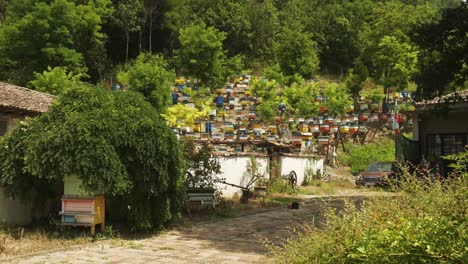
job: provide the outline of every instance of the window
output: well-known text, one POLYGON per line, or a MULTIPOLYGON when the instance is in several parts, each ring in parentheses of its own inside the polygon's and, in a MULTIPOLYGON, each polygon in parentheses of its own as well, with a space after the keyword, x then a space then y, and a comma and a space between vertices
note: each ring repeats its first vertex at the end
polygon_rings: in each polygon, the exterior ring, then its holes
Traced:
POLYGON ((426 156, 438 157, 451 154, 457 153, 463 151, 464 147, 468 141, 468 134, 440 134, 442 135, 437 134, 433 135, 427 135, 427 151, 426 156))

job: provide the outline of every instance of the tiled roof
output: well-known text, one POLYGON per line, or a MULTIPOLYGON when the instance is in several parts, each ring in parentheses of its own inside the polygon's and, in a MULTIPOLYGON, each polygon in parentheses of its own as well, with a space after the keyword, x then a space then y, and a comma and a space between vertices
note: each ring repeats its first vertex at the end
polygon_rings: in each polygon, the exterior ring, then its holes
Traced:
POLYGON ((447 103, 451 104, 456 103, 468 103, 468 89, 466 90, 458 91, 456 92, 437 97, 433 98, 434 99, 419 101, 414 103, 418 106, 442 104, 447 103))
POLYGON ((48 109, 55 97, 55 96, 48 94, 40 92, 35 91, 27 88, 17 86, 10 84, 0 82, 0 109, 5 109, 9 111, 16 111, 32 113, 40 113, 47 112, 48 109))

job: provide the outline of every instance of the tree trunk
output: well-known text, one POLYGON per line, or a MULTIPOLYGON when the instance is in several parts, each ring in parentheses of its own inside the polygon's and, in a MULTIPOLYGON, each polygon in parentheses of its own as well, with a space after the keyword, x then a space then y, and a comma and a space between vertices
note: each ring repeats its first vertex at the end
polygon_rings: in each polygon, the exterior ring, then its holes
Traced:
POLYGON ((128 61, 129 45, 129 32, 127 29, 126 34, 126 48, 125 59, 125 63, 126 65, 128 61))
POLYGON ((152 11, 150 14, 150 20, 149 35, 149 52, 152 53, 152 11))

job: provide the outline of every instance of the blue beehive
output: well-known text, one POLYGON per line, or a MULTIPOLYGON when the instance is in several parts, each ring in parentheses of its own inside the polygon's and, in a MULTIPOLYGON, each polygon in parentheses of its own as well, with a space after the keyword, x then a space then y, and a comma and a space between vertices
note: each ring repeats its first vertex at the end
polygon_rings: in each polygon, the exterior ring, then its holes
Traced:
POLYGON ((223 105, 223 97, 221 96, 217 96, 216 104, 218 107, 222 107, 223 105))
POLYGON ((178 97, 179 97, 177 93, 172 93, 172 100, 173 104, 177 104, 178 102, 178 97))

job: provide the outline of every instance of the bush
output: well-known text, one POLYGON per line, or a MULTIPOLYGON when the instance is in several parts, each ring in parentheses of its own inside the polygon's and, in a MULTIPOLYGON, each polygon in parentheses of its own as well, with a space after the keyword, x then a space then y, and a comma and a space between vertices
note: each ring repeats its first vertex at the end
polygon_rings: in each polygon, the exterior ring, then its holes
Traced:
POLYGON ((142 230, 157 228, 169 223, 178 217, 184 194, 182 161, 178 141, 174 134, 160 117, 158 112, 139 94, 132 92, 110 92, 96 87, 78 86, 63 92, 45 114, 35 118, 29 119, 5 137, 0 138, 0 185, 4 186, 8 194, 24 200, 33 199, 41 209, 40 203, 49 198, 58 199, 57 194, 52 191, 53 184, 62 180, 65 175, 75 175, 82 180, 81 186, 85 192, 105 194, 107 199, 113 207, 111 212, 121 212, 131 227, 142 230), (33 192, 38 195, 32 197, 33 192))
POLYGON ((292 193, 293 191, 291 187, 287 181, 282 179, 278 177, 275 177, 270 183, 268 190, 271 193, 292 193))
POLYGON ((369 164, 375 162, 395 161, 395 144, 393 140, 394 139, 386 138, 376 143, 369 143, 365 145, 348 145, 348 153, 341 152, 338 158, 339 158, 341 164, 346 166, 350 166, 352 173, 357 173, 366 170, 369 164))
POLYGON ((343 210, 339 212, 331 209, 322 212, 327 221, 319 228, 309 224, 297 237, 290 239, 281 246, 273 246, 272 251, 278 263, 430 263, 465 263, 468 258, 468 223, 466 219, 468 211, 468 196, 466 192, 467 184, 466 178, 460 177, 424 186, 407 173, 404 182, 400 184, 398 196, 376 198, 366 201, 359 210, 354 203, 348 202, 343 210))

